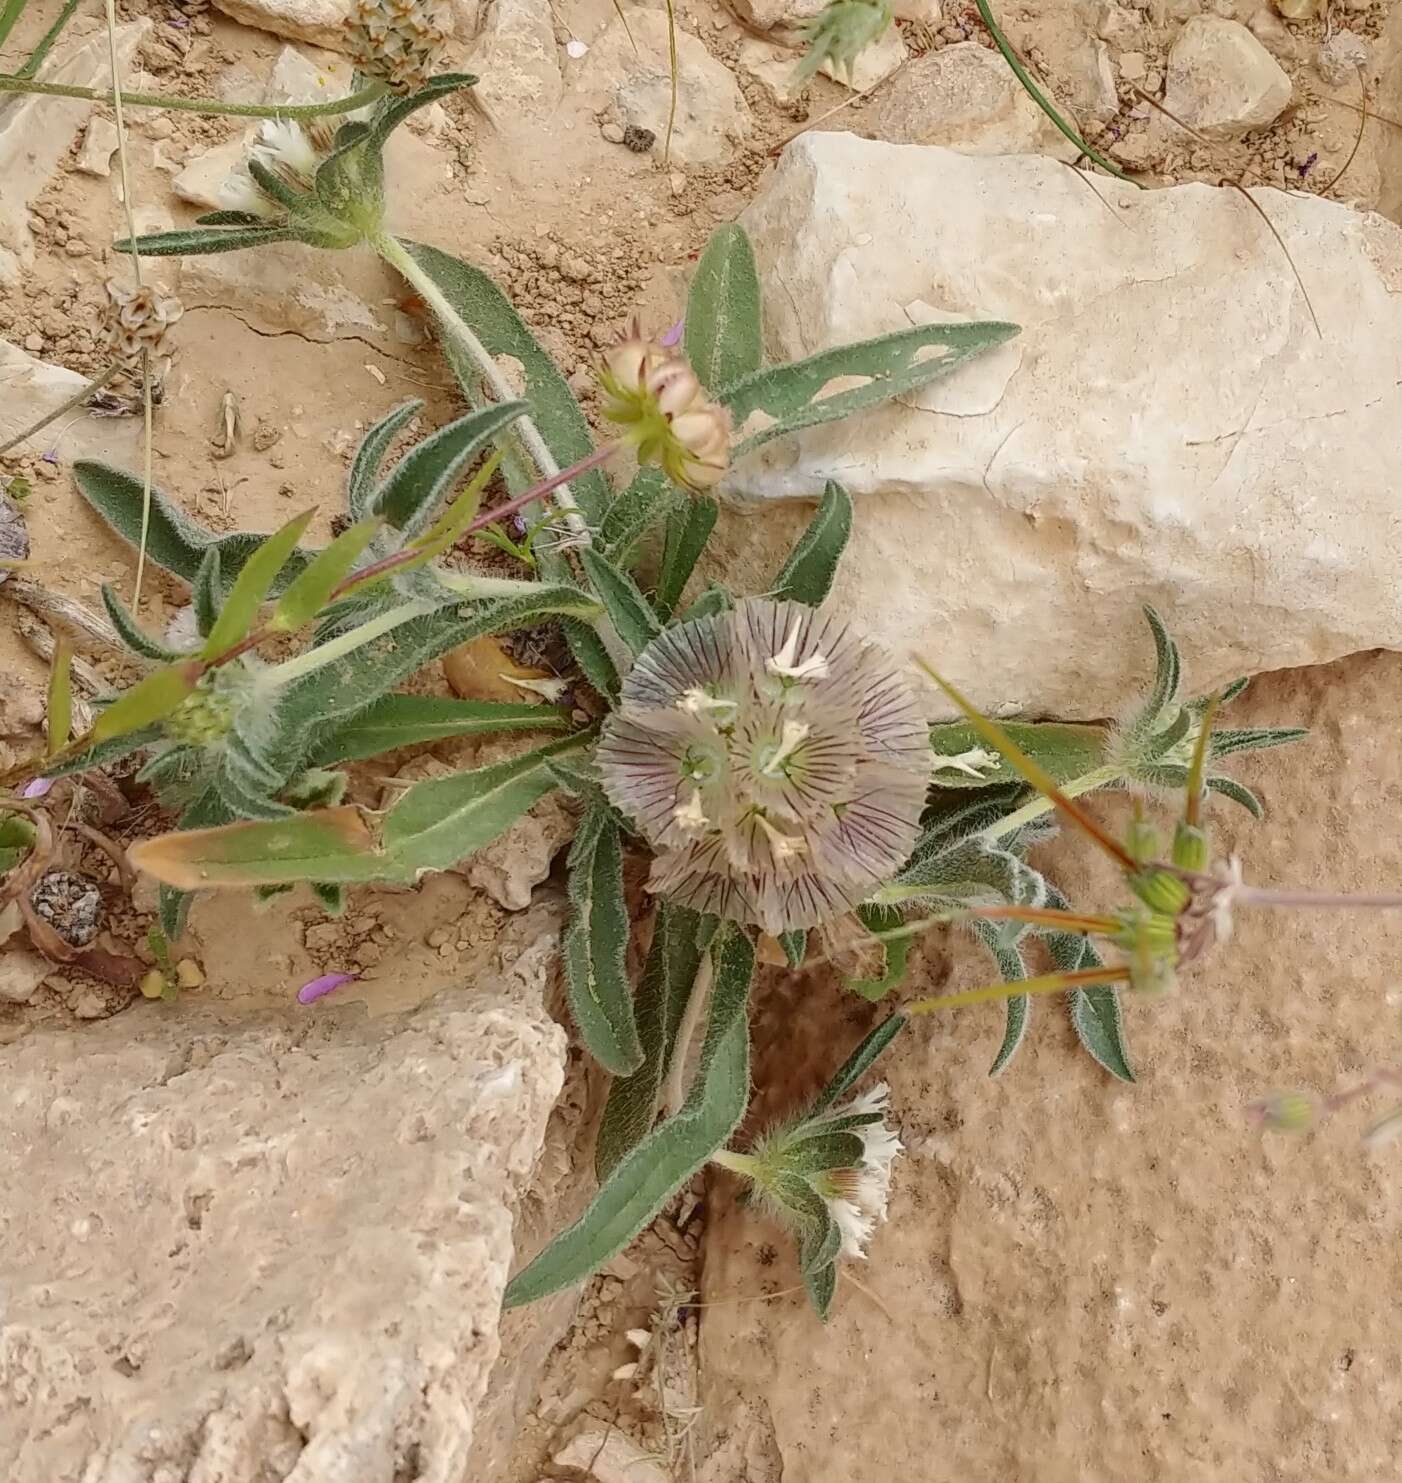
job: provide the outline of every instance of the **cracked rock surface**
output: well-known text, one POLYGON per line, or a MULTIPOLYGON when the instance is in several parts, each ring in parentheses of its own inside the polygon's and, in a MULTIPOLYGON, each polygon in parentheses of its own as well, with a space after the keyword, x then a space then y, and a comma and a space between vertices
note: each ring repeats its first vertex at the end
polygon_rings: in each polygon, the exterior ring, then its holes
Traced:
POLYGON ((1147 674, 1139 605, 1154 602, 1181 643, 1200 690, 1246 673, 1320 661, 1372 646, 1402 646, 1402 605, 1395 576, 1402 559, 1392 448, 1402 405, 1402 230, 1377 216, 1318 199, 1262 189, 1252 193, 1284 240, 1314 308, 1260 218, 1236 192, 1195 184, 1148 191, 1099 179, 1094 194, 1060 162, 1030 157, 978 158, 943 150, 812 132, 791 145, 743 220, 752 235, 765 291, 766 350, 774 361, 940 319, 1003 319, 1023 326, 1019 338, 893 404, 768 445, 735 472, 735 491, 763 502, 762 516, 728 513, 705 559, 736 590, 763 590, 828 478, 848 487, 859 513, 833 598, 860 613, 867 631, 901 655, 924 652, 982 705, 1083 718, 1111 714, 1147 674))

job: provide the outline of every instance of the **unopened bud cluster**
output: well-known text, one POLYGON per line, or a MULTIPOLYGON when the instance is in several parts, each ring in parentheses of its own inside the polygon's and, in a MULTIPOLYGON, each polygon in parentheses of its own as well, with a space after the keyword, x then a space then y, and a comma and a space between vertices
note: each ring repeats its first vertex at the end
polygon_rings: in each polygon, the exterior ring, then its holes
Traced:
POLYGON ((729 463, 730 421, 727 409, 709 400, 687 359, 659 341, 644 339, 636 318, 628 326, 626 338, 605 355, 599 378, 605 396, 603 416, 625 428, 624 440, 634 446, 640 463, 658 463, 674 483, 695 491, 707 489, 723 478, 729 463))

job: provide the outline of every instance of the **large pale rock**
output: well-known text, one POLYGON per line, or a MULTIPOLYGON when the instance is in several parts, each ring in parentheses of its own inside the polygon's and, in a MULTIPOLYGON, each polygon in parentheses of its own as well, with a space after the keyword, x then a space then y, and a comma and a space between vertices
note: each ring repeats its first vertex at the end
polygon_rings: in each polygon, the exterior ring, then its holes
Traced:
MULTIPOLYGON (((708 1190, 700 1364, 705 1390, 698 1483, 972 1483, 1385 1483, 1402 1451, 1402 1394, 1394 1294, 1402 1280, 1402 1190, 1395 1143, 1369 1153, 1358 1135, 1396 1099, 1384 1093, 1301 1138, 1253 1130, 1247 1104, 1276 1089, 1344 1090, 1397 1059, 1396 1019, 1384 1004, 1402 945, 1402 918, 1244 911, 1231 942, 1192 968, 1179 995, 1127 998, 1123 1014, 1139 1084, 1114 1083, 1077 1048, 1063 1004, 1035 999, 1025 1045, 997 1080, 986 1076, 1003 1034, 1004 1014, 994 1004, 911 1022, 879 1064, 907 1150, 895 1164, 888 1221, 838 1290, 833 1321, 820 1326, 799 1292, 792 1238, 738 1199, 738 1185, 721 1175, 708 1190)), ((1370 892, 1402 881, 1402 835, 1379 824, 1379 791, 1398 787, 1396 718, 1402 706, 1402 656, 1370 653, 1322 669, 1264 677, 1230 710, 1232 726, 1312 725, 1305 743, 1234 762, 1271 805, 1259 825, 1237 809, 1214 809, 1214 840, 1259 883, 1370 892)), ((757 985, 752 1022, 760 1100, 746 1121, 753 1128, 787 1115, 818 1090, 875 1017, 821 969, 757 985)), ((918 946, 905 995, 942 994, 989 982, 993 964, 969 933, 918 946)), ((1038 858, 1080 906, 1100 909, 1126 899, 1112 867, 1069 832, 1038 858)), ((1133 799, 1101 794, 1090 805, 1117 833, 1131 822, 1133 799)), ((1028 641, 1050 651, 1058 635, 1042 631, 1028 641)))
MULTIPOLYGON (((1270 125, 1289 103, 1293 92, 1288 76, 1262 44, 1243 24, 1214 15, 1203 15, 1187 21, 1169 53, 1164 106, 1177 119, 1211 138, 1235 138, 1270 125)), ((1165 127, 1173 128, 1172 120, 1163 120, 1165 127)))
MULTIPOLYGON (((17 282, 21 270, 33 264, 34 246, 28 223, 28 204, 43 190, 91 114, 92 104, 86 100, 34 95, 5 95, 0 101, 0 243, 0 284, 17 282)), ((104 31, 79 42, 59 45, 40 70, 40 80, 50 83, 99 89, 110 87, 109 44, 104 31)), ((148 18, 117 26, 115 36, 119 66, 127 76, 137 48, 151 25, 148 18)))
POLYGON ((562 75, 549 0, 494 0, 468 64, 478 81, 466 96, 499 129, 519 124, 533 127, 545 123, 558 108, 562 94, 562 75))
POLYGON ((813 132, 792 144, 746 216, 765 286, 765 335, 775 361, 942 318, 1010 320, 1023 326, 1020 338, 896 403, 770 445, 736 469, 730 487, 767 505, 760 518, 730 513, 707 558, 734 590, 763 590, 810 509, 774 503, 815 498, 829 477, 853 492, 857 523, 834 599, 898 654, 925 653, 984 705, 1086 717, 1111 713, 1146 679, 1139 605, 1156 603, 1185 647, 1202 690, 1241 673, 1319 661, 1377 645, 1402 647, 1401 547, 1395 429, 1402 420, 1402 230, 1322 199, 1254 192, 1287 245, 1320 319, 1317 333, 1290 265, 1255 213, 1235 193, 1194 184, 1144 193, 1102 178, 1093 193, 1062 164, 1030 157, 981 158, 813 132))
MULTIPOLYGON (((653 153, 660 156, 664 150, 671 93, 667 14, 661 10, 630 10, 626 25, 621 17, 613 21, 591 48, 581 68, 576 94, 626 127, 632 125, 653 132, 653 153)), ((710 54, 703 42, 679 28, 677 34, 677 109, 669 156, 675 163, 703 166, 724 163, 750 131, 753 119, 730 69, 710 54)))
MULTIPOLYGON (((63 406, 84 386, 89 378, 37 358, 11 342, 0 340, 0 445, 7 443, 21 431, 63 406)), ((44 430, 34 438, 19 446, 20 451, 39 451, 43 446, 44 430)), ((52 436, 51 428, 45 430, 52 436)))
POLYGON ((512 1254, 513 1207, 528 1185, 550 1108, 561 1086, 565 1037, 541 1006, 556 951, 554 935, 546 945, 515 946, 531 967, 461 991, 445 991, 405 1015, 368 1019, 352 1004, 223 1023, 194 1008, 147 1005, 83 1032, 35 1032, 0 1051, 7 1104, 0 1153, 6 1295, 0 1330, 0 1474, 10 1483, 164 1483, 177 1477, 208 1483, 392 1483, 462 1483, 473 1438, 475 1412, 498 1352, 498 1309, 512 1254))
POLYGON ((1031 100, 999 54, 970 41, 927 53, 908 62, 897 76, 867 104, 859 127, 862 133, 897 144, 936 144, 973 154, 1008 154, 1039 153, 1074 161, 1078 151, 1031 100))
POLYGON ((243 24, 284 37, 338 50, 349 50, 347 28, 355 9, 355 0, 213 0, 217 8, 243 24))

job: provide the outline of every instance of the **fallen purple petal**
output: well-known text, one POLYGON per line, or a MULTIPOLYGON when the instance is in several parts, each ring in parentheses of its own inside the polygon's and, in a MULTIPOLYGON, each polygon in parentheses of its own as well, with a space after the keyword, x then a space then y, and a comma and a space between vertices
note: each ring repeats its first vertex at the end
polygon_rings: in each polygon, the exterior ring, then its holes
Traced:
POLYGON ((20 793, 20 797, 24 799, 40 798, 46 795, 51 789, 54 783, 53 779, 42 777, 36 777, 26 784, 20 793))
POLYGON ((41 454, 42 461, 48 464, 56 466, 60 463, 56 449, 52 449, 41 454))
POLYGON ((680 343, 684 330, 685 319, 678 319, 660 338, 659 343, 668 348, 673 348, 680 343))
POLYGON ((357 973, 331 972, 310 980, 299 989, 296 996, 299 1003, 306 1005, 312 1003, 347 983, 357 981, 361 975, 357 973))

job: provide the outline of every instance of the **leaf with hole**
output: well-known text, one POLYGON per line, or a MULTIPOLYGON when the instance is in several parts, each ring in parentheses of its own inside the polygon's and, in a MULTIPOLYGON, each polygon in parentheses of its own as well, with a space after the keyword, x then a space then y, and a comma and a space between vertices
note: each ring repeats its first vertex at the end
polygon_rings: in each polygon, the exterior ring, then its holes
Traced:
POLYGON ((1020 332, 1018 326, 999 321, 921 326, 820 352, 801 361, 759 370, 723 389, 717 398, 730 410, 738 439, 731 456, 736 460, 775 438, 874 407, 944 376, 978 355, 1001 345, 1020 332))

